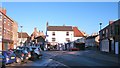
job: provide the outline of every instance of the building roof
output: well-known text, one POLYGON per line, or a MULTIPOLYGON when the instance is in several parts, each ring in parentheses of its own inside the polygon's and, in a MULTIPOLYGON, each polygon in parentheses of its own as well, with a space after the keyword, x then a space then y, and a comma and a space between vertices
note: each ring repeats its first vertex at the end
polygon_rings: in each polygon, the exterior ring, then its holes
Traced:
POLYGON ((22 32, 18 32, 18 38, 21 38, 21 34, 22 34, 22 38, 28 38, 30 36, 25 32, 20 33, 22 32))
POLYGON ((91 39, 97 37, 99 35, 95 35, 93 36, 89 36, 85 39, 91 39))
POLYGON ((73 31, 72 26, 48 26, 47 29, 47 31, 73 31))
POLYGON ((7 12, 4 12, 3 9, 6 11, 6 10, 7 9, 3 8, 0 7, 0 13, 2 13, 2 15, 3 15, 13 22, 14 22, 10 17, 5 14, 7 12))
POLYGON ((76 27, 73 27, 74 35, 74 37, 83 37, 84 36, 82 32, 76 27))
POLYGON ((119 19, 115 21, 109 21, 109 24, 105 27, 98 32, 100 32, 107 28, 111 25, 115 23, 120 22, 120 19, 119 19))

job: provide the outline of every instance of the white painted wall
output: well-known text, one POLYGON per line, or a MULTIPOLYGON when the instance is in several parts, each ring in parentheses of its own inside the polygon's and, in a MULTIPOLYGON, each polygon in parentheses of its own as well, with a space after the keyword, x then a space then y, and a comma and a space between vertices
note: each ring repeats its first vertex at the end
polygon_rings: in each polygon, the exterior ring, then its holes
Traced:
MULTIPOLYGON (((17 46, 20 46, 21 38, 18 38, 18 41, 17 46)), ((22 38, 22 42, 24 43, 27 39, 28 38, 22 38)))
POLYGON ((74 35, 73 31, 47 31, 47 33, 48 37, 45 38, 49 41, 47 42, 52 42, 52 38, 56 38, 56 41, 54 42, 63 43, 67 43, 66 38, 69 38, 71 40, 69 41, 74 41, 74 35), (69 32, 69 36, 66 36, 66 32, 69 32), (55 36, 52 35, 53 32, 55 32, 55 36))

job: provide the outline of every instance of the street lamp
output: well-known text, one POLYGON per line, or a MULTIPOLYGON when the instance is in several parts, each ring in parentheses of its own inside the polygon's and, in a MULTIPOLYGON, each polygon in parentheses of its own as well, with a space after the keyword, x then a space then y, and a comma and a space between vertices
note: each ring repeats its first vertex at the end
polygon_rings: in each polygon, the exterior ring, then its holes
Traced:
MULTIPOLYGON (((100 38, 99 41, 101 38, 101 34, 100 34, 102 23, 101 22, 99 23, 100 27, 100 31, 99 32, 100 38)), ((101 50, 101 42, 100 40, 98 49, 101 50)))
POLYGON ((102 23, 99 23, 100 27, 100 31, 101 29, 101 27, 102 23))
POLYGON ((20 26, 21 30, 21 43, 20 43, 22 46, 22 27, 24 26, 20 26))

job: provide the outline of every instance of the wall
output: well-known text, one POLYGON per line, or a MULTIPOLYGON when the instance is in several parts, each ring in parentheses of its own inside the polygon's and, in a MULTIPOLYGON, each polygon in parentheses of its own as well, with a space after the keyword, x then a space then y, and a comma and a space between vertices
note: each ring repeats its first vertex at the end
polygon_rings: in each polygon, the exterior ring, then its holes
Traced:
POLYGON ((47 31, 48 38, 47 36, 46 40, 47 38, 48 42, 52 42, 52 38, 56 38, 56 41, 54 42, 63 43, 67 43, 66 38, 69 38, 71 40, 69 41, 74 41, 74 36, 73 31, 47 31), (66 32, 69 32, 69 36, 66 36, 66 32), (52 32, 55 32, 55 36, 52 35, 52 32))
POLYGON ((107 52, 109 52, 109 40, 107 39, 105 39, 101 41, 102 46, 101 44, 101 50, 107 52))
POLYGON ((95 38, 90 38, 92 39, 86 39, 85 44, 85 46, 95 46, 95 38))
POLYGON ((74 37, 74 41, 78 39, 80 40, 77 42, 84 43, 85 43, 85 38, 83 37, 74 37))
MULTIPOLYGON (((21 38, 18 38, 17 43, 18 41, 17 46, 20 46, 21 38)), ((28 38, 22 38, 22 43, 24 43, 27 39, 28 38)))
POLYGON ((12 40, 14 41, 13 46, 14 44, 14 48, 16 48, 17 44, 18 32, 17 34, 18 30, 18 25, 15 21, 13 24, 12 31, 13 29, 13 36, 12 40))

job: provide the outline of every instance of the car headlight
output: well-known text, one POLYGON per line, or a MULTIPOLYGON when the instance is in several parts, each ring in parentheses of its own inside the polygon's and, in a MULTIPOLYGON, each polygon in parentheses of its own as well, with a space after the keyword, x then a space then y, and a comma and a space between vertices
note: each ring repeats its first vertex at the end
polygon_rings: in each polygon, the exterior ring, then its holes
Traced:
POLYGON ((6 60, 8 61, 9 59, 7 56, 6 60))

